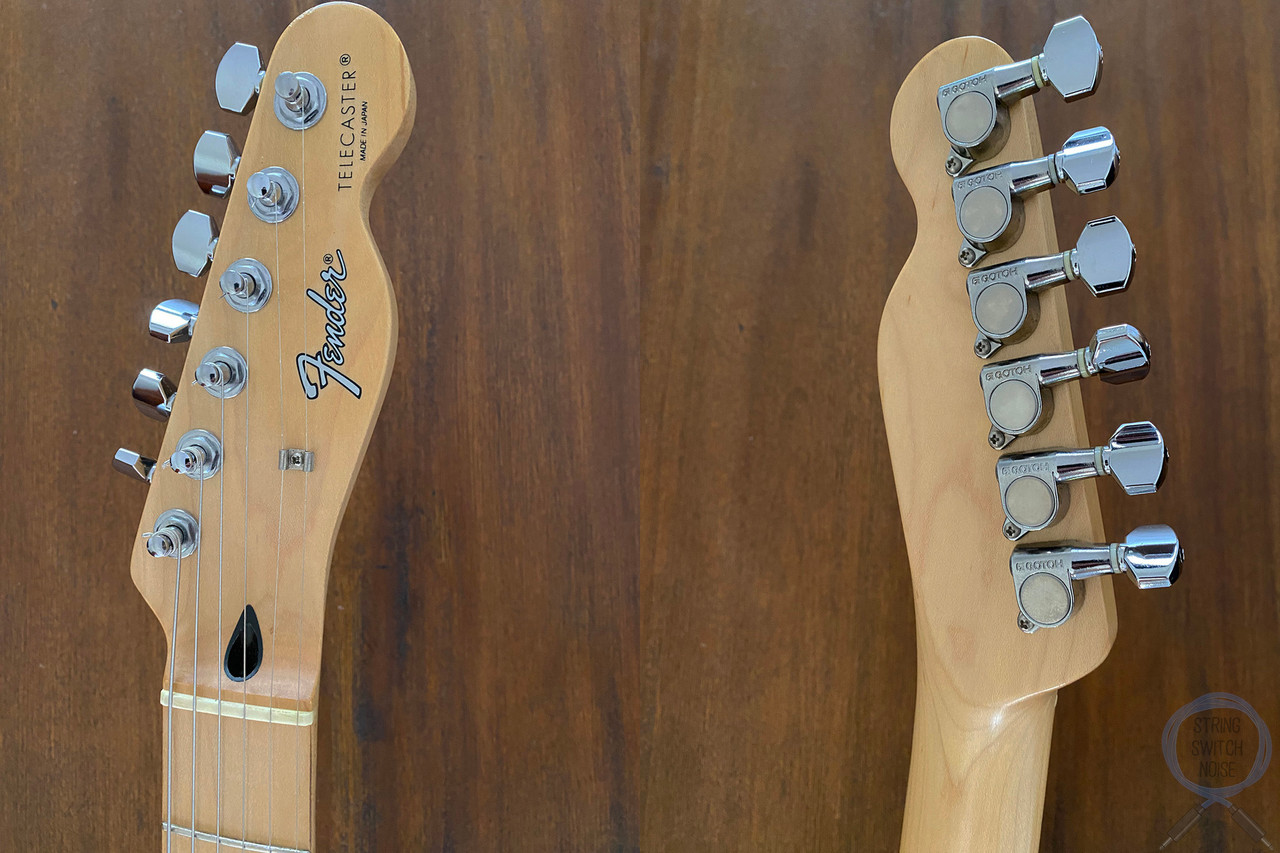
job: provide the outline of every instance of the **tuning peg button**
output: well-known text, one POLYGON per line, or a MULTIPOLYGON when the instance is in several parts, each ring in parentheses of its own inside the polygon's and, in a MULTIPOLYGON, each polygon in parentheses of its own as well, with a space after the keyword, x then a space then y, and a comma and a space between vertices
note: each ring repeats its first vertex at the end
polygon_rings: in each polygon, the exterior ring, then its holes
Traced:
POLYGON ((967 276, 967 286, 972 316, 979 333, 974 346, 975 353, 981 358, 991 357, 1002 345, 1024 340, 1035 329, 1039 316, 1037 295, 1050 287, 1079 278, 1096 297, 1126 290, 1132 275, 1136 253, 1127 229, 1117 217, 1107 217, 1086 223, 1075 249, 1049 256, 1026 258, 976 270, 967 276))
POLYGON ((142 455, 126 448, 121 448, 116 451, 112 464, 113 469, 133 479, 143 482, 150 482, 157 462, 156 460, 142 455))
POLYGON ((177 386, 162 373, 151 369, 142 369, 132 385, 132 397, 139 410, 148 417, 157 420, 164 421, 169 418, 177 386))
POLYGON ((1076 599, 1074 583, 1093 577, 1111 574, 1128 574, 1139 589, 1168 588, 1179 579, 1185 555, 1175 532, 1166 525, 1148 525, 1135 528, 1121 544, 1088 544, 1073 542, 1015 548, 1009 561, 1019 609, 1018 626, 1026 633, 1063 624, 1072 615, 1076 599))
POLYGON ((1064 183, 1080 194, 1092 193, 1109 187, 1117 175, 1119 152, 1112 133, 1102 126, 1073 133, 1060 151, 1042 158, 1006 163, 960 177, 953 180, 953 198, 958 226, 964 239, 959 258, 962 265, 972 267, 986 254, 1009 246, 1020 236, 1023 224, 1023 201, 1032 194, 1064 183))
POLYGON ((1070 450, 1060 449, 1005 455, 997 462, 996 474, 1006 518, 1003 531, 1007 539, 1016 540, 1026 533, 1047 528, 1061 519, 1069 504, 1069 491, 1060 487, 1071 481, 1111 474, 1129 495, 1153 494, 1163 482, 1168 455, 1162 435, 1152 422, 1127 423, 1118 428, 1107 444, 1092 448, 1070 450))
POLYGON ((990 158, 1002 149, 1008 137, 1008 108, 1011 103, 1048 85, 1057 89, 1068 102, 1090 95, 1096 90, 1102 69, 1103 55, 1092 27, 1085 18, 1078 16, 1056 24, 1052 29, 1042 53, 1030 59, 989 69, 940 87, 936 96, 944 132, 953 149, 946 162, 946 169, 954 178, 976 161, 990 158))
POLYGON ((199 310, 199 306, 189 301, 181 299, 170 299, 162 302, 152 310, 149 320, 149 331, 151 336, 167 343, 181 343, 189 341, 193 333, 199 310))
POLYGON ((1035 432, 1042 428, 1052 413, 1052 397, 1044 389, 1065 381, 1096 375, 1108 384, 1121 384, 1146 377, 1150 367, 1150 348, 1142 334, 1133 326, 1122 324, 1099 329, 1086 347, 1062 353, 1035 355, 985 366, 980 369, 980 382, 992 427, 987 440, 994 449, 1001 450, 1019 436, 1035 432))
POLYGON ((225 110, 239 114, 247 113, 256 103, 264 72, 258 49, 253 45, 237 42, 227 50, 219 64, 215 79, 215 88, 219 105, 225 110))
POLYGON ((194 277, 204 274, 210 266, 217 241, 219 232, 215 222, 206 214, 189 209, 180 219, 172 234, 172 256, 178 269, 194 277))
POLYGON ((241 157, 240 149, 229 135, 214 131, 205 131, 196 144, 193 156, 193 168, 198 185, 203 192, 218 197, 225 197, 230 191, 241 157))

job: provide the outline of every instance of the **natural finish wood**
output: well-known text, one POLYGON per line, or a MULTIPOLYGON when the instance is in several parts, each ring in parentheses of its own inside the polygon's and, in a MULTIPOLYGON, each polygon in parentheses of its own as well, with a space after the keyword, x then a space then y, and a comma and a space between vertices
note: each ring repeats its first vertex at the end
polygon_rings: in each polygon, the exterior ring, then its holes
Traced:
MULTIPOLYGON (((167 840, 160 832, 161 850, 190 850, 192 842, 190 832, 194 804, 196 830, 211 834, 220 827, 222 838, 300 850, 316 850, 315 819, 315 792, 320 782, 316 770, 316 727, 250 720, 228 715, 173 710, 173 748, 175 772, 172 777, 172 835, 167 840)), ((196 850, 219 848, 218 841, 196 838, 196 850)), ((167 803, 163 803, 162 821, 170 821, 167 803)), ((168 779, 163 790, 168 797, 168 779)))
MULTIPOLYGON (((896 166, 916 205, 917 240, 885 303, 878 341, 880 391, 913 583, 917 638, 916 717, 901 850, 1030 851, 1037 849, 1056 689, 1080 678, 1103 662, 1115 638, 1116 616, 1110 577, 1083 582, 1074 614, 1064 625, 1027 636, 1019 630, 1008 560, 1012 546, 1000 531, 1004 518, 993 474, 997 453, 987 443, 988 420, 977 373, 989 364, 1030 354, 1074 350, 1064 288, 1052 288, 1039 296, 1040 318, 1033 334, 984 363, 971 354, 974 331, 964 283, 967 272, 955 258, 960 244, 950 179, 942 167, 949 148, 938 127, 938 87, 1012 60, 997 44, 976 37, 948 41, 926 55, 902 83, 891 116, 891 148, 896 166)), ((1017 439, 1014 451, 1090 446, 1077 381, 1046 390, 1054 399, 1053 416, 1040 432, 1017 439)), ((1105 542, 1095 482, 1072 483, 1072 500, 1061 520, 1048 529, 1027 535, 1018 544, 1063 540, 1105 542)), ((1049 191, 1027 200, 1023 233, 1008 249, 983 258, 983 265, 1058 252, 1049 191)), ((994 163, 1044 155, 1032 102, 1025 98, 1010 109, 1008 140, 994 163)))
MULTIPOLYGON (((634 13, 614 4, 373 2, 402 40, 419 90, 415 129, 372 201, 370 225, 397 295, 401 339, 386 400, 337 538, 326 606, 317 726, 317 851, 600 849, 635 836, 639 663, 634 564, 636 385, 634 301, 637 265, 633 96, 637 63, 634 13)), ((230 206, 200 194, 191 177, 191 149, 202 129, 226 130, 243 145, 251 119, 218 111, 212 85, 218 59, 235 39, 259 45, 265 57, 305 4, 51 2, 2 4, 0 87, 13 107, 0 122, 0 247, 8 260, 0 279, 0 433, 4 494, 0 515, 0 684, 9 699, 0 711, 0 850, 155 850, 162 813, 164 632, 126 574, 147 489, 111 473, 109 455, 122 444, 156 456, 163 431, 129 403, 128 384, 141 366, 179 375, 190 345, 167 347, 146 336, 146 312, 163 297, 198 299, 205 286, 174 270, 168 247, 174 221, 189 206, 226 222, 230 206)))
MULTIPOLYGON (((170 647, 164 681, 172 693, 285 711, 315 711, 330 559, 334 541, 390 378, 398 337, 394 292, 368 226, 368 206, 383 175, 405 146, 416 108, 414 81, 401 43, 388 24, 367 8, 349 3, 328 3, 309 10, 289 25, 273 48, 231 192, 172 411, 158 458, 169 459, 183 434, 199 427, 221 440, 221 470, 207 480, 193 480, 170 470, 155 470, 131 558, 133 579, 164 627, 170 647), (314 128, 291 131, 277 120, 270 104, 273 81, 285 70, 309 70, 327 88, 327 109, 314 128), (297 210, 280 224, 264 223, 248 209, 247 177, 271 165, 288 170, 301 188, 297 210), (217 277, 237 258, 259 259, 272 275, 272 294, 264 309, 245 315, 222 298, 217 277), (216 398, 188 381, 206 353, 218 346, 234 347, 249 365, 243 392, 229 399, 216 398), (154 558, 146 551, 146 535, 168 509, 184 509, 199 522, 199 546, 184 560, 154 558), (263 636, 264 658, 253 676, 237 685, 223 670, 230 640, 246 606, 254 608, 263 636), (314 454, 314 471, 280 471, 279 454, 294 447, 314 454)), ((231 837, 237 829, 251 842, 311 850, 314 834, 312 791, 314 752, 289 742, 294 761, 308 771, 303 796, 277 775, 246 764, 236 727, 267 730, 279 724, 244 721, 192 712, 200 745, 192 748, 192 726, 174 734, 160 774, 168 791, 174 778, 195 797, 164 806, 175 827, 231 837), (221 792, 230 787, 261 808, 245 813, 221 792), (289 808, 273 807, 278 792, 289 808)))
MULTIPOLYGON (((1070 246, 1088 218, 1120 214, 1139 246, 1135 285, 1106 301, 1067 292, 1077 341, 1107 321, 1134 320, 1156 348, 1152 375, 1127 387, 1082 386, 1090 437, 1100 441, 1124 420, 1153 417, 1174 454, 1161 494, 1137 499, 1098 486, 1108 534, 1160 520, 1176 527, 1191 558, 1179 587, 1157 596, 1116 584, 1120 632, 1105 665, 1058 695, 1041 849, 1056 853, 1154 849, 1192 799, 1168 777, 1159 752, 1159 731, 1174 709, 1208 689, 1234 690, 1280 726, 1276 452, 1280 444, 1276 295, 1280 131, 1274 124, 1280 63, 1272 0, 1086 0, 1068 5, 975 0, 601 3, 582 0, 372 2, 402 38, 419 87, 416 127, 371 205, 371 225, 397 293, 401 336, 390 388, 336 543, 327 608, 317 729, 319 850, 894 850, 901 834, 916 678, 911 584, 873 366, 880 308, 915 239, 915 209, 888 153, 890 110, 899 85, 922 55, 952 36, 981 34, 1026 57, 1057 17, 1082 12, 1096 25, 1108 59, 1099 93, 1069 106, 1048 91, 1035 97, 1045 144, 1097 123, 1114 129, 1125 157, 1117 185, 1103 194, 1054 200, 1060 245, 1070 246)), ((188 205, 222 216, 226 203, 202 198, 189 176, 191 145, 206 126, 243 138, 249 120, 216 110, 211 74, 232 40, 272 46, 302 4, 0 2, 0 140, 0 439, 0 779, 0 847, 22 850, 153 850, 162 806, 158 676, 164 633, 124 572, 146 491, 110 472, 106 459, 121 443, 155 454, 162 431, 128 404, 127 384, 142 365, 177 374, 187 351, 148 340, 142 326, 156 300, 201 292, 168 258, 169 231, 188 205)), ((1256 847, 1216 808, 1173 851, 1243 853, 1256 847)), ((1238 800, 1270 832, 1280 826, 1280 775, 1274 767, 1238 800)))
MULTIPOLYGON (((1067 288, 1075 340, 1110 322, 1131 321, 1152 341, 1154 363, 1146 380, 1121 387, 1081 384, 1089 437, 1098 444, 1124 421, 1151 417, 1166 435, 1173 458, 1161 494, 1131 499, 1108 481, 1097 484, 1107 535, 1119 536, 1140 523, 1167 522, 1177 530, 1190 556, 1180 585, 1159 595, 1116 581, 1119 635, 1104 665, 1058 694, 1041 841, 1043 851, 1154 850, 1193 799, 1171 779, 1160 754, 1160 731, 1173 710, 1210 689, 1232 690, 1254 702, 1274 732, 1280 721, 1277 573, 1280 497, 1270 448, 1280 446, 1280 355, 1276 325, 1280 128, 1274 121, 1280 60, 1273 1, 1092 0, 1063 4, 947 0, 736 3, 701 0, 645 4, 642 89, 645 123, 642 545, 649 587, 646 628, 652 733, 644 814, 646 847, 729 850, 895 850, 902 830, 917 675, 912 590, 873 366, 881 308, 916 238, 916 210, 889 154, 890 112, 898 88, 921 57, 952 37, 982 34, 1024 59, 1041 43, 1054 20, 1080 12, 1094 23, 1107 57, 1098 94, 1069 105, 1047 90, 1034 98, 1044 144, 1053 147, 1077 129, 1103 124, 1114 130, 1123 155, 1118 182, 1105 193, 1054 198, 1058 245, 1071 247, 1086 220, 1113 214, 1122 217, 1139 248, 1135 281, 1126 293, 1097 300, 1067 288)), ((1257 846, 1216 808, 1174 850, 1244 852, 1257 846)), ((1280 832, 1280 776, 1273 767, 1239 802, 1272 833, 1280 832)), ((972 366, 969 337, 954 357, 972 366)))
POLYGON ((175 569, 185 574, 176 617, 174 691, 205 696, 233 687, 221 673, 226 644, 246 604, 254 607, 265 638, 265 656, 258 674, 233 690, 254 705, 311 710, 318 676, 329 561, 334 539, 388 384, 398 337, 394 292, 367 224, 368 207, 379 180, 405 145, 415 110, 414 81, 395 32, 373 12, 352 3, 330 3, 312 9, 286 28, 271 53, 260 108, 255 110, 225 214, 185 364, 175 378, 180 386, 157 458, 169 459, 182 435, 196 427, 212 431, 222 441, 222 470, 207 480, 193 480, 169 470, 156 470, 143 509, 140 532, 154 530, 156 517, 169 508, 185 509, 200 522, 200 547, 182 563, 149 555, 143 535, 134 542, 132 576, 168 634, 173 625, 175 569), (270 84, 280 72, 311 68, 328 89, 329 105, 317 126, 302 132, 287 129, 271 111, 270 84), (301 200, 293 216, 276 225, 262 222, 248 208, 245 185, 249 175, 269 166, 284 167, 299 181, 301 200), (260 259, 272 274, 273 290, 266 307, 249 315, 235 310, 222 298, 217 276, 238 257, 260 259), (190 380, 204 355, 217 346, 231 346, 245 358, 250 376, 243 392, 225 401, 202 390, 190 380), (277 457, 286 447, 310 450, 316 461, 312 472, 279 470, 277 457), (320 370, 347 377, 355 391, 320 370), (323 367, 297 361, 300 355, 319 361, 323 367), (199 646, 195 643, 201 622, 205 633, 199 646))

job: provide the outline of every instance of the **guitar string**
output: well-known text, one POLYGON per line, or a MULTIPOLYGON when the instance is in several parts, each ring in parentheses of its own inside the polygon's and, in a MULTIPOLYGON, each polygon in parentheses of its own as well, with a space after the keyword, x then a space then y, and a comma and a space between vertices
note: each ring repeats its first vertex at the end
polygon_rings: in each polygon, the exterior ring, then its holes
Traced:
MULTIPOLYGON (((219 557, 218 580, 218 639, 216 651, 217 691, 217 704, 216 805, 215 828, 219 840, 215 841, 215 850, 220 850, 220 841, 222 829, 223 764, 222 755, 223 729, 223 687, 222 683, 223 615, 223 549, 225 522, 225 481, 227 461, 224 457, 223 469, 219 478, 219 557)), ((220 400, 219 434, 224 442, 226 437, 225 418, 226 399, 224 395, 220 400)), ((196 828, 193 823, 193 837, 196 828)))
MULTIPOLYGON (((309 472, 304 464, 303 475, 304 487, 300 553, 302 571, 299 586, 298 655, 297 683, 295 700, 301 710, 302 632, 306 603, 304 594, 307 568, 306 557, 309 487, 309 472)), ((301 183, 300 200, 302 223, 302 246, 301 273, 303 285, 306 285, 306 209, 307 195, 305 191, 306 168, 305 155, 305 144, 307 133, 305 127, 301 132, 301 183)), ((300 802, 298 790, 298 737, 303 727, 299 726, 295 731, 295 789, 294 808, 295 838, 297 838, 297 818, 300 802)), ((310 300, 304 298, 302 319, 304 343, 303 352, 309 352, 307 313, 307 304, 310 300)), ((304 399, 304 453, 310 451, 309 432, 309 407, 304 399)), ((308 755, 308 802, 311 794, 311 756, 308 755)), ((308 826, 308 849, 311 845, 310 826, 308 826)), ((310 741, 310 732, 308 732, 308 746, 310 741)), ((311 726, 315 724, 313 715, 311 726)))
MULTIPOLYGON (((192 694, 191 767, 191 822, 193 833, 191 849, 193 853, 195 848, 194 831, 196 824, 196 794, 197 788, 196 765, 197 721, 198 672, 200 596, 200 579, 202 559, 202 548, 196 548, 197 561, 195 583, 195 608, 193 650, 192 694)), ((203 498, 204 482, 202 478, 198 485, 198 523, 203 517, 203 498)), ((171 693, 170 698, 171 706, 174 700, 171 693)))
MULTIPOLYGON (((248 773, 247 748, 249 733, 247 714, 248 703, 247 698, 248 673, 247 668, 247 626, 248 592, 247 583, 249 567, 249 510, 250 452, 250 385, 246 380, 245 389, 245 488, 243 537, 244 543, 242 617, 247 622, 241 635, 242 657, 241 673, 242 677, 242 763, 241 767, 242 785, 242 824, 241 841, 243 846, 247 836, 247 777, 248 773)), ((250 362, 250 323, 249 314, 245 312, 245 360, 250 362)), ((264 645, 260 637, 259 648, 264 645)))
POLYGON ((182 550, 179 546, 175 580, 173 617, 170 635, 171 657, 169 664, 169 698, 167 712, 166 788, 166 818, 165 845, 166 853, 170 853, 172 844, 172 817, 173 801, 172 790, 173 772, 173 714, 177 640, 177 631, 181 582, 182 550))
MULTIPOLYGON (((275 729, 273 720, 278 636, 278 612, 282 539, 285 468, 281 465, 277 528, 277 546, 275 583, 273 596, 271 668, 268 709, 268 796, 267 801, 268 833, 267 846, 271 848, 274 833, 273 814, 274 735, 275 729)), ((280 448, 285 449, 284 383, 282 334, 283 286, 280 263, 278 224, 275 230, 276 254, 275 267, 277 279, 277 329, 280 430, 280 448)))
MULTIPOLYGON (((200 673, 200 566, 205 548, 196 547, 196 617, 191 646, 191 825, 194 830, 196 825, 196 698, 199 693, 200 673)), ((196 511, 196 525, 200 524, 205 518, 205 481, 201 480, 197 486, 196 511)), ((173 713, 173 691, 169 691, 169 712, 173 713)), ((193 853, 196 849, 196 841, 192 839, 191 848, 193 853)), ((173 835, 173 824, 169 824, 169 834, 173 835)), ((178 553, 183 553, 180 547, 178 553)))

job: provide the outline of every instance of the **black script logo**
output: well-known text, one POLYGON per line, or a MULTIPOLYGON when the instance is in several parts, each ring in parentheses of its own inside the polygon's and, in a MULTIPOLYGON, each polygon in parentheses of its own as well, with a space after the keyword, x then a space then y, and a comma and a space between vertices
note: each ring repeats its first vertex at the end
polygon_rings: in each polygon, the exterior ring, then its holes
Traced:
POLYGON ((358 399, 363 391, 359 385, 338 368, 344 364, 343 352, 346 318, 346 294, 341 284, 347 277, 347 270, 340 250, 335 250, 337 270, 332 265, 319 274, 324 286, 323 296, 312 288, 306 291, 307 297, 324 309, 326 319, 324 344, 316 354, 300 353, 297 357, 297 367, 301 384, 307 399, 315 399, 331 378, 358 399), (309 371, 314 370, 314 381, 309 371))

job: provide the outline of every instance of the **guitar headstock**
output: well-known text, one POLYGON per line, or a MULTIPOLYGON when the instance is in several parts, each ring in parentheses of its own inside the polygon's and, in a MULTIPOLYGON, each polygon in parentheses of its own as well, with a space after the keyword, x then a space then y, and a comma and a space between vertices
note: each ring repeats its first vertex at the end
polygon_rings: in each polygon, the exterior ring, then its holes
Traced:
POLYGON ((242 154, 227 135, 206 131, 195 148, 194 165, 200 188, 227 201, 220 231, 209 216, 188 210, 173 233, 173 255, 179 270, 207 278, 199 305, 175 299, 163 303, 150 318, 152 335, 190 346, 182 372, 171 380, 152 370, 141 373, 133 392, 141 409, 167 424, 156 463, 136 452, 121 450, 115 467, 150 483, 132 560, 132 578, 169 635, 172 694, 203 698, 236 681, 238 702, 300 712, 311 711, 315 695, 329 564, 335 537, 388 384, 398 338, 394 291, 368 227, 368 208, 376 186, 405 145, 415 112, 415 86, 400 39, 376 13, 358 5, 331 2, 304 12, 281 35, 264 70, 256 48, 238 43, 222 59, 214 89, 224 110, 253 113, 242 154))
POLYGON ((1060 149, 1043 152, 1030 93, 1049 84, 1070 100, 1093 92, 1101 67, 1101 51, 1088 23, 1079 18, 1055 26, 1043 54, 1016 64, 1000 46, 979 37, 957 38, 934 49, 908 74, 893 105, 891 151, 918 213, 917 241, 887 300, 879 333, 879 375, 885 420, 912 573, 922 671, 947 683, 973 707, 995 707, 1059 687, 1081 677, 1101 663, 1115 640, 1117 620, 1110 574, 1126 573, 1144 589, 1173 583, 1182 554, 1168 527, 1141 528, 1117 547, 1107 546, 1093 477, 1115 478, 1130 495, 1154 491, 1164 477, 1164 439, 1150 422, 1125 423, 1105 445, 1088 440, 1079 381, 1127 382, 1146 375, 1151 349, 1139 331, 1124 324, 1101 329, 1085 347, 1074 346, 1067 311, 1068 291, 1106 296, 1128 287, 1135 254, 1127 229, 1114 216, 1088 223, 1074 249, 1059 251, 1048 189, 1061 185, 1082 194, 1107 188, 1115 178, 1119 152, 1105 127, 1078 132, 1060 149))

